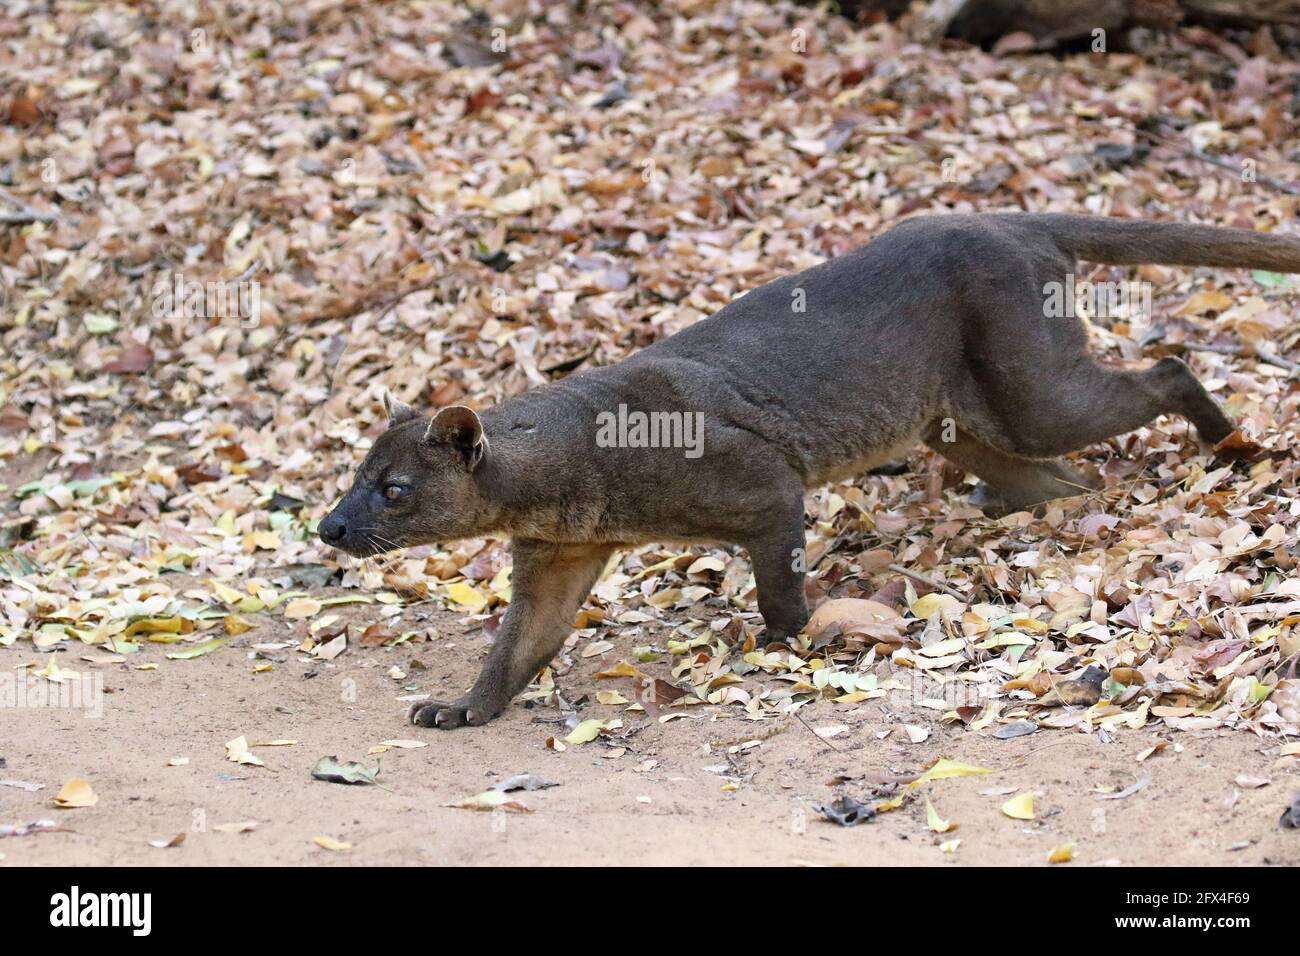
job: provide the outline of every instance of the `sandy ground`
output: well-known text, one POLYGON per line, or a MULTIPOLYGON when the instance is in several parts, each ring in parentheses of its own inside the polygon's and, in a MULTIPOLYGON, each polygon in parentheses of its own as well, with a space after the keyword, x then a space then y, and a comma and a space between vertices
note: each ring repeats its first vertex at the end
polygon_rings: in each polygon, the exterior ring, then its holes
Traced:
MULTIPOLYGON (((545 741, 564 729, 555 707, 512 705, 502 718, 483 728, 435 731, 405 725, 403 695, 412 684, 437 695, 451 694, 472 681, 486 643, 477 633, 448 615, 442 643, 394 648, 351 648, 332 663, 306 662, 292 652, 269 673, 253 674, 247 646, 272 639, 269 623, 205 658, 166 661, 167 645, 151 645, 125 665, 104 665, 103 714, 96 719, 69 708, 20 708, 4 713, 0 778, 44 784, 37 792, 0 785, 0 822, 54 819, 67 830, 0 840, 1 866, 32 864, 857 864, 1045 864, 1049 850, 1075 842, 1075 864, 1300 864, 1300 831, 1279 829, 1278 816, 1300 786, 1300 774, 1278 761, 1278 744, 1241 732, 1170 735, 1171 746, 1141 763, 1135 757, 1160 739, 1152 730, 1128 731, 1110 743, 1072 731, 1045 731, 1010 741, 942 723, 936 710, 888 713, 876 701, 850 706, 819 701, 794 718, 758 724, 710 707, 662 725, 643 714, 624 714, 623 736, 554 752, 545 741), (943 836, 927 830, 924 798, 851 829, 826 822, 811 808, 842 793, 865 798, 894 775, 912 774, 940 755, 985 767, 991 774, 936 781, 928 789, 940 816, 960 826, 943 836), (313 781, 309 770, 323 754, 368 761, 367 750, 385 739, 422 739, 429 746, 383 753, 379 788, 313 781), (561 786, 517 795, 532 813, 478 812, 444 806, 511 774, 542 774, 561 786), (100 800, 90 808, 55 810, 51 800, 67 778, 87 778, 100 800), (225 742, 244 734, 251 743, 290 738, 296 745, 254 748, 266 767, 241 766, 225 759, 225 742), (1036 793, 1034 821, 1012 820, 1000 811, 1011 787, 1036 793), (930 729, 928 740, 912 745, 899 727, 903 720, 930 729), (1145 776, 1150 783, 1124 799, 1101 799, 1096 791, 1125 789, 1145 776), (849 731, 825 742, 810 731, 826 724, 848 724, 849 731), (312 843, 318 835, 349 843, 352 849, 331 852, 312 843), (256 820, 253 832, 223 833, 215 825, 256 820), (148 842, 184 833, 184 845, 159 850, 148 842), (1258 790, 1236 784, 1242 774, 1272 781, 1258 790), (410 672, 400 684, 387 675, 394 663, 410 672), (946 854, 940 844, 960 838, 956 852, 946 854), (156 670, 134 669, 145 660, 159 663, 156 670), (759 745, 729 751, 760 736, 759 745)), ((630 682, 594 679, 631 649, 617 646, 603 658, 581 659, 558 682, 568 700, 591 697, 583 716, 617 717, 622 708, 594 703, 596 692, 630 682)), ((5 670, 18 665, 21 651, 0 651, 5 670)))

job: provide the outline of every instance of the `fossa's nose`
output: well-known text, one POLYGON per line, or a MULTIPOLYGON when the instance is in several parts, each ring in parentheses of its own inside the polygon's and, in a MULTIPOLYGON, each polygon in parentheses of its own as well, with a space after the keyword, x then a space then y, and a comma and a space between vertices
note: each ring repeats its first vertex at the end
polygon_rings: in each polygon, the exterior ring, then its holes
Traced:
POLYGON ((330 515, 323 519, 318 527, 318 532, 322 540, 331 545, 335 545, 342 541, 347 532, 346 524, 334 515, 330 515))

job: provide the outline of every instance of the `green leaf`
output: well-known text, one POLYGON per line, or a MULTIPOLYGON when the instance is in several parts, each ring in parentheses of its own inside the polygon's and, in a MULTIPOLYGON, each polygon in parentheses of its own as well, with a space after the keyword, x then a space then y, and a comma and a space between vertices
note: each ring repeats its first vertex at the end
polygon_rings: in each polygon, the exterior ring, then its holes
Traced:
POLYGON ((581 721, 565 739, 565 743, 578 744, 590 742, 596 739, 604 726, 604 721, 597 719, 590 719, 581 721))
POLYGON ((313 778, 329 782, 352 784, 374 784, 380 769, 379 765, 370 768, 354 761, 340 762, 336 756, 325 756, 320 758, 310 774, 313 778))
POLYGON ((0 579, 15 579, 43 571, 43 566, 24 555, 11 549, 5 548, 0 550, 0 579))
POLYGON ((369 595, 345 595, 320 599, 319 603, 322 608, 336 606, 354 604, 368 604, 373 603, 373 598, 369 595))
POLYGON ((271 529, 278 532, 283 530, 293 525, 296 519, 291 513, 283 511, 275 511, 268 514, 268 523, 271 529))
POLYGON ((217 649, 226 643, 226 639, 218 638, 181 650, 166 654, 167 659, 180 660, 191 659, 208 654, 217 649))
POLYGON ((78 497, 90 497, 103 487, 115 484, 115 480, 111 478, 95 478, 66 482, 64 487, 78 497))
POLYGON ((1257 283, 1267 288, 1274 288, 1284 284, 1289 284, 1289 278, 1279 273, 1256 269, 1251 271, 1252 279, 1257 283))
POLYGON ((83 318, 83 323, 87 331, 95 335, 103 335, 110 334, 118 328, 118 322, 110 316, 96 313, 88 313, 83 318))
POLYGON ((981 767, 966 764, 946 758, 940 758, 933 766, 919 777, 914 783, 918 784, 930 781, 968 775, 979 775, 993 772, 981 767))

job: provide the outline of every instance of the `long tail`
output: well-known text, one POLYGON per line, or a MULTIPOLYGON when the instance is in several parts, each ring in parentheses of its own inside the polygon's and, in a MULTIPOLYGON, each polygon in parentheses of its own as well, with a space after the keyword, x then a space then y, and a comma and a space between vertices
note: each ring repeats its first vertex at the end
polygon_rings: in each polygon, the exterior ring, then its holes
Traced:
POLYGON ((1204 225, 1067 214, 1011 214, 1028 229, 1042 232, 1063 251, 1077 259, 1113 265, 1153 264, 1229 268, 1255 268, 1287 273, 1300 273, 1300 237, 1264 234, 1248 230, 1204 225))

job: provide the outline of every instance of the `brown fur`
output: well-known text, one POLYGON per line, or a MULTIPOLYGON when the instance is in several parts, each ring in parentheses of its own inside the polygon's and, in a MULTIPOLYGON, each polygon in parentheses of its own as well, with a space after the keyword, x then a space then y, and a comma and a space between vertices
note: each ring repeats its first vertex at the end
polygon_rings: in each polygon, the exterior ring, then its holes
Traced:
POLYGON ((984 481, 983 501, 992 511, 1018 510, 1085 489, 1087 481, 1055 458, 1172 413, 1187 417, 1210 443, 1224 439, 1234 427, 1182 362, 1168 357, 1141 371, 1100 365, 1089 353, 1081 320, 1046 317, 1045 284, 1065 282, 1078 258, 1123 265, 1144 262, 1300 271, 1300 240, 1235 230, 1077 216, 1019 214, 920 218, 906 222, 852 253, 753 290, 711 317, 615 365, 587 371, 508 400, 481 414, 453 406, 426 420, 404 405, 389 403, 390 427, 376 442, 346 496, 320 526, 323 539, 355 555, 470 536, 509 534, 514 538, 513 598, 479 680, 460 701, 419 703, 410 716, 417 725, 452 727, 483 722, 497 715, 562 645, 578 607, 615 548, 653 541, 718 541, 740 544, 750 553, 768 640, 789 640, 807 623, 802 573, 805 489, 870 465, 920 439, 984 481), (699 415, 702 454, 692 458, 679 447, 610 447, 598 440, 602 419, 622 406, 635 411, 699 415))

